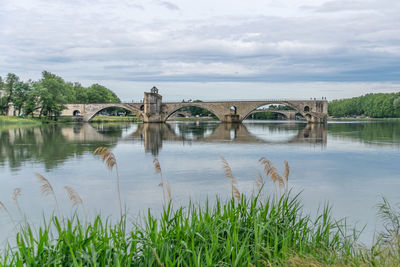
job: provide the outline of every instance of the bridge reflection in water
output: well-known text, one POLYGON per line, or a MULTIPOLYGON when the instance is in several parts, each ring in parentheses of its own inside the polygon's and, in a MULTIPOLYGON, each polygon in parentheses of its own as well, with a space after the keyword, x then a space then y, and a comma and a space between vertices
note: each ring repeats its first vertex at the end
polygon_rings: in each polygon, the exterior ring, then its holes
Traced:
POLYGON ((324 124, 317 124, 281 123, 283 124, 272 123, 268 125, 268 132, 278 132, 287 134, 288 132, 295 133, 282 140, 269 140, 268 136, 259 136, 251 132, 248 128, 253 128, 259 126, 265 129, 265 124, 242 124, 210 123, 212 124, 202 123, 181 123, 151 124, 139 124, 137 130, 122 139, 127 140, 141 140, 144 144, 145 151, 157 156, 162 146, 164 141, 171 142, 182 142, 186 143, 197 142, 226 142, 248 144, 254 143, 265 144, 288 144, 292 143, 317 144, 323 147, 327 144, 327 126, 324 124))

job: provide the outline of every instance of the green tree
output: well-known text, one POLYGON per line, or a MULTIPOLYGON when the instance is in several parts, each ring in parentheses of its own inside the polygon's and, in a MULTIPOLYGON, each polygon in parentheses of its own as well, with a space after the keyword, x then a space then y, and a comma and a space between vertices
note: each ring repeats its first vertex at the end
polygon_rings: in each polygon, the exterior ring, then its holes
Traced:
POLYGON ((366 116, 381 118, 400 117, 400 108, 396 107, 395 103, 399 104, 400 100, 395 100, 400 98, 400 93, 380 93, 378 94, 366 94, 366 95, 349 99, 334 100, 329 103, 328 110, 329 115, 337 117, 353 116, 357 116, 361 115, 366 116))
POLYGON ((120 103, 120 99, 117 97, 115 93, 103 86, 98 84, 94 84, 88 88, 87 89, 87 99, 88 103, 120 103))
POLYGON ((13 73, 9 73, 6 78, 6 82, 4 84, 3 80, 1 83, 2 91, 1 106, 2 110, 1 114, 8 114, 10 104, 12 103, 14 91, 16 86, 19 82, 19 77, 13 73))
POLYGON ((15 108, 18 112, 18 114, 21 114, 22 109, 26 102, 28 98, 29 93, 32 89, 32 86, 31 81, 27 81, 29 82, 18 82, 16 85, 13 98, 13 103, 15 108))
POLYGON ((66 87, 64 80, 60 77, 56 75, 46 71, 42 72, 42 79, 36 83, 35 89, 37 92, 39 102, 40 110, 39 118, 41 118, 43 114, 49 118, 54 118, 58 117, 61 113, 61 111, 65 108, 64 104, 66 104, 66 96, 63 94, 66 87))

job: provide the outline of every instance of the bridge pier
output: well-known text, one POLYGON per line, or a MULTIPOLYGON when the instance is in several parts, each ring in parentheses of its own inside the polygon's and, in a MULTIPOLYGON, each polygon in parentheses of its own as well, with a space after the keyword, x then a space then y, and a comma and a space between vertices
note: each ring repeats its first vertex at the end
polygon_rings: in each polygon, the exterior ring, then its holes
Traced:
POLYGON ((227 123, 241 123, 242 121, 239 116, 240 115, 233 114, 229 114, 224 116, 224 120, 220 121, 222 122, 227 123))

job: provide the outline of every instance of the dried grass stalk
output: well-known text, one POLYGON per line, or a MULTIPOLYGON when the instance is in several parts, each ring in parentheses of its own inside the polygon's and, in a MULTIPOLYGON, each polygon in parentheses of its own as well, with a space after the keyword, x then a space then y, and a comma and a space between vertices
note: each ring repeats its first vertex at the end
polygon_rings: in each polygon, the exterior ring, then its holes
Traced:
POLYGON ((59 206, 56 195, 52 186, 48 180, 42 175, 38 173, 35 173, 35 175, 41 184, 41 194, 44 196, 53 195, 57 209, 58 217, 61 218, 61 215, 59 206))
MULTIPOLYGON (((168 192, 169 183, 168 179, 166 183, 164 183, 164 181, 162 171, 158 158, 154 157, 156 158, 153 158, 153 162, 154 166, 155 174, 160 174, 160 177, 161 181, 159 185, 158 186, 162 187, 163 199, 164 206, 166 206, 167 202, 166 204, 167 198, 165 190, 166 192, 167 190, 167 194, 169 194, 168 198, 171 199, 170 194, 170 192, 168 192)), ((171 190, 170 187, 169 190, 171 190)))
POLYGON ((81 205, 85 218, 86 222, 87 220, 87 214, 84 204, 83 206, 83 201, 82 199, 76 191, 72 188, 68 186, 64 186, 64 187, 67 192, 69 198, 72 203, 72 205, 73 207, 79 205, 81 205))
POLYGON ((286 183, 286 185, 288 185, 288 181, 290 173, 290 168, 288 163, 285 159, 284 163, 285 167, 284 176, 286 183))
POLYGON ((18 198, 21 194, 21 188, 15 188, 13 194, 11 198, 14 202, 18 202, 18 198))
POLYGON ((170 183, 168 179, 166 180, 167 182, 167 187, 166 185, 168 200, 170 201, 172 200, 172 196, 170 183))
POLYGON ((93 153, 95 155, 99 155, 103 163, 111 170, 115 167, 117 163, 116 160, 115 155, 106 147, 99 147, 95 149, 93 153))
POLYGON ((21 208, 18 201, 18 198, 21 194, 21 188, 15 188, 13 194, 11 198, 14 202, 18 210, 19 214, 22 220, 23 219, 25 222, 26 227, 28 225, 25 216, 24 216, 21 208))
POLYGON ((64 186, 64 187, 68 194, 68 196, 73 206, 82 205, 83 203, 82 199, 81 198, 75 190, 68 186, 64 186))
POLYGON ((264 185, 264 181, 262 176, 261 173, 258 173, 258 176, 256 180, 256 184, 258 189, 259 189, 264 185))
POLYGON ((161 169, 160 163, 159 162, 157 158, 154 158, 153 161, 155 172, 157 174, 162 172, 161 169))
POLYGON ((235 179, 232 172, 231 168, 229 164, 224 157, 221 156, 222 163, 225 173, 225 177, 232 179, 235 179))
POLYGON ((241 195, 239 191, 236 186, 234 186, 232 187, 233 191, 233 195, 236 200, 239 201, 241 200, 241 195))
POLYGON ((0 201, 0 210, 4 210, 6 212, 10 219, 13 225, 15 232, 17 232, 17 227, 15 222, 11 214, 7 208, 3 203, 3 202, 0 201))
POLYGON ((116 174, 117 186, 119 205, 120 209, 120 215, 122 220, 123 214, 122 209, 122 205, 120 189, 119 176, 118 167, 115 155, 106 147, 98 147, 94 150, 93 155, 99 155, 103 163, 112 171, 115 166, 116 170, 116 174))
POLYGON ((222 164, 224 169, 225 175, 225 177, 230 178, 231 180, 232 193, 232 197, 236 198, 239 202, 240 200, 240 193, 235 184, 237 185, 238 183, 236 179, 233 174, 233 173, 229 164, 225 158, 221 156, 222 164))

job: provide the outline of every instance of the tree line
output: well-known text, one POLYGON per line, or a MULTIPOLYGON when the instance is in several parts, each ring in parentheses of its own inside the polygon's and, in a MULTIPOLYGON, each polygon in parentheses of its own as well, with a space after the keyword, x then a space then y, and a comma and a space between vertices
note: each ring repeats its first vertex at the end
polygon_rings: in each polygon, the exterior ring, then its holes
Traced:
POLYGON ((386 93, 368 94, 361 96, 348 99, 334 100, 329 103, 328 108, 328 114, 335 117, 358 116, 366 116, 378 118, 393 118, 400 117, 400 92, 395 93, 386 93))
POLYGON ((103 86, 98 84, 94 84, 88 87, 84 87, 80 83, 74 82, 68 82, 56 75, 47 71, 43 71, 41 79, 37 81, 29 80, 25 82, 20 79, 16 74, 10 73, 3 79, 0 75, 0 111, 1 115, 7 115, 12 105, 15 109, 17 114, 31 115, 35 112, 39 112, 39 117, 55 118, 59 116, 67 103, 120 103, 120 99, 110 90, 103 86))

